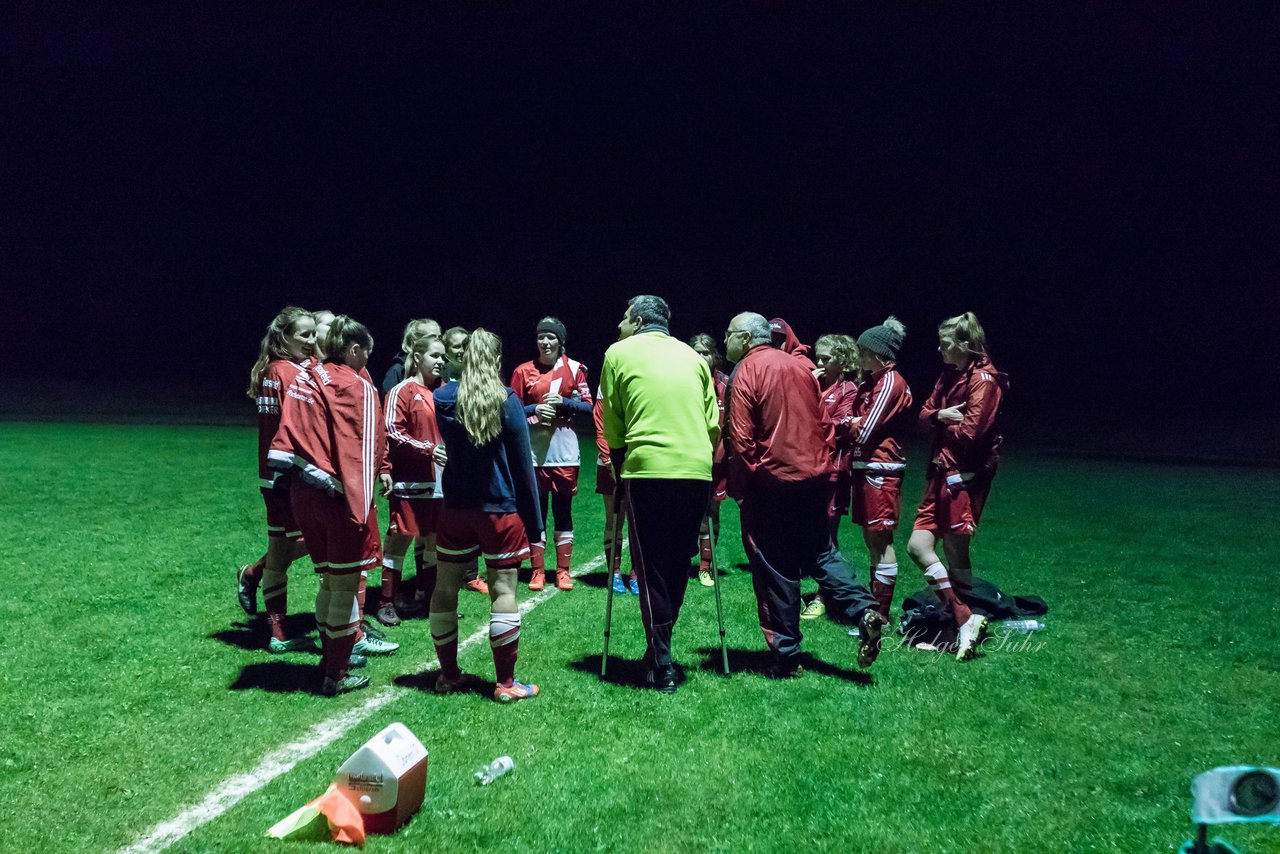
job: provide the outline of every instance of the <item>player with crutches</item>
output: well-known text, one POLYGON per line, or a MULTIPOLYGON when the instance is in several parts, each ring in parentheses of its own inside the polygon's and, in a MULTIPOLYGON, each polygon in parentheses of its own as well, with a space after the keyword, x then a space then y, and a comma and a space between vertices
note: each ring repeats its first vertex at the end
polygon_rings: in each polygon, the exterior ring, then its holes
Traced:
MULTIPOLYGON (((645 295, 631 298, 619 327, 622 338, 606 351, 600 386, 603 398, 602 419, 605 438, 617 465, 619 486, 624 487, 632 570, 638 582, 641 615, 646 637, 646 682, 664 694, 677 691, 676 673, 672 657, 672 636, 687 585, 689 562, 697 550, 698 529, 704 517, 710 493, 713 447, 719 436, 719 418, 712 377, 706 363, 691 348, 668 334, 670 311, 664 299, 645 295)), ((608 599, 607 616, 611 617, 612 599, 608 599)))

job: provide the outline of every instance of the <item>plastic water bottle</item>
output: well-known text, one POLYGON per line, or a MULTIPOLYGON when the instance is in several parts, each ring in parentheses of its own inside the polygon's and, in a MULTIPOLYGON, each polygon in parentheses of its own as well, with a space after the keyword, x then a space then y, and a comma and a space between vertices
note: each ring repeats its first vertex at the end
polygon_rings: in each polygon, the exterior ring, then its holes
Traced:
POLYGON ((497 758, 474 773, 475 782, 479 785, 488 785, 496 779, 508 773, 514 769, 514 763, 511 757, 503 755, 497 758))
POLYGON ((1046 629, 1046 624, 1035 619, 1015 619, 1002 621, 998 625, 998 626, 1012 633, 1027 633, 1046 629))

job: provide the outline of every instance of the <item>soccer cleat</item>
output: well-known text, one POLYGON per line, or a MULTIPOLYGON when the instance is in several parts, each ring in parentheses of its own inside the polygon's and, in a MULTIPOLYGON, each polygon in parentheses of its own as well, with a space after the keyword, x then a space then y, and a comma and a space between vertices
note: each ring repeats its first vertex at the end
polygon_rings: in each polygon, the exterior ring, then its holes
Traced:
POLYGON ((375 656, 388 655, 393 653, 399 648, 400 644, 374 637, 367 633, 354 645, 352 652, 356 653, 375 656))
POLYGON ((526 684, 514 680, 511 687, 495 686, 494 699, 500 703, 510 703, 520 700, 536 697, 541 691, 536 684, 526 684))
POLYGON ((380 606, 375 615, 375 619, 383 625, 390 627, 400 626, 401 620, 394 605, 389 602, 380 606))
POLYGON ((532 571, 528 589, 532 591, 540 591, 545 588, 546 580, 545 570, 540 570, 536 569, 532 571))
POLYGON ((647 671, 645 678, 646 683, 655 688, 659 693, 670 694, 676 693, 678 689, 676 674, 674 666, 670 665, 654 667, 647 671))
POLYGON ((386 634, 379 629, 370 621, 368 617, 363 617, 361 623, 361 631, 366 635, 379 640, 386 640, 386 634))
POLYGON ((628 587, 621 574, 616 571, 613 575, 613 579, 612 588, 614 593, 619 594, 625 594, 629 592, 628 587))
POLYGON ((272 654, 280 654, 292 652, 311 651, 315 650, 315 643, 310 638, 304 637, 281 640, 274 637, 270 637, 268 645, 268 651, 272 654))
POLYGON ((359 669, 367 666, 367 657, 363 655, 352 653, 354 654, 349 655, 348 666, 349 669, 359 669))
POLYGON ((859 667, 866 668, 872 664, 880 654, 882 631, 887 622, 886 618, 876 610, 869 608, 864 612, 860 621, 859 644, 857 659, 859 667))
POLYGON ((456 678, 450 679, 442 671, 438 675, 433 688, 434 693, 442 695, 458 693, 468 690, 473 681, 472 677, 464 673, 460 673, 456 678))
POLYGON ((804 671, 802 666, 798 662, 790 661, 776 661, 764 670, 764 677, 772 679, 794 679, 803 676, 804 671))
POLYGON ((240 606, 247 615, 254 615, 257 611, 257 603, 256 599, 257 585, 245 583, 244 574, 249 570, 249 565, 244 565, 238 568, 236 575, 237 581, 237 598, 240 606))
POLYGON ((984 637, 987 624, 987 617, 975 613, 959 628, 958 635, 956 657, 958 661, 965 661, 971 659, 975 654, 984 637))
POLYGON ((556 586, 559 590, 566 591, 574 589, 574 585, 569 570, 563 569, 556 569, 556 586))
POLYGON ((489 588, 485 580, 478 577, 475 579, 469 580, 463 585, 463 589, 487 595, 489 592, 489 588))
POLYGON ((700 568, 697 575, 699 583, 705 587, 713 587, 715 582, 712 576, 712 570, 709 568, 700 568))
POLYGON ((815 595, 813 599, 807 604, 800 614, 800 619, 810 620, 820 618, 826 614, 826 609, 824 604, 820 595, 815 595))
POLYGON ((325 696, 331 697, 366 688, 370 685, 370 681, 366 676, 348 675, 339 680, 325 677, 322 683, 321 693, 325 696))
POLYGON ((637 596, 640 594, 637 576, 631 575, 629 583, 629 589, 632 594, 637 596))

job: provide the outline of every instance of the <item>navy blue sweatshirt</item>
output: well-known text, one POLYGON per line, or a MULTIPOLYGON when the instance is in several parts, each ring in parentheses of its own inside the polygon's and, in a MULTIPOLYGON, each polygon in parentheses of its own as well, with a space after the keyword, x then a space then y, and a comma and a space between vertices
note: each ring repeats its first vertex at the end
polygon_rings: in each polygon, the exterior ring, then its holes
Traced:
POLYGON ((476 509, 491 513, 519 513, 530 541, 538 541, 544 529, 539 504, 527 422, 519 397, 508 387, 501 412, 501 429, 498 436, 485 445, 476 448, 457 416, 458 381, 451 381, 434 392, 436 420, 445 445, 448 461, 443 471, 444 501, 447 506, 463 509, 476 509))

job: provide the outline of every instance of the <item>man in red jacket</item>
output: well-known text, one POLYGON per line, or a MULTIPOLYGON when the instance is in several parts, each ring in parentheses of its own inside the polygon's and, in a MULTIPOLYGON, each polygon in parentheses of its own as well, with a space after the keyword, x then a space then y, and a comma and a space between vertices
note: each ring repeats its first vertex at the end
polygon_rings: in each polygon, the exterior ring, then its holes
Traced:
MULTIPOLYGON (((828 545, 827 516, 830 465, 829 438, 821 417, 817 380, 799 359, 771 346, 770 322, 757 313, 735 315, 725 334, 727 357, 738 364, 731 377, 724 437, 729 454, 729 492, 741 501, 741 514, 762 630, 775 660, 765 674, 777 678, 800 676, 800 579, 825 553, 828 545)), ((867 667, 878 655, 883 618, 873 607, 865 607, 860 617, 859 664, 867 667)))

